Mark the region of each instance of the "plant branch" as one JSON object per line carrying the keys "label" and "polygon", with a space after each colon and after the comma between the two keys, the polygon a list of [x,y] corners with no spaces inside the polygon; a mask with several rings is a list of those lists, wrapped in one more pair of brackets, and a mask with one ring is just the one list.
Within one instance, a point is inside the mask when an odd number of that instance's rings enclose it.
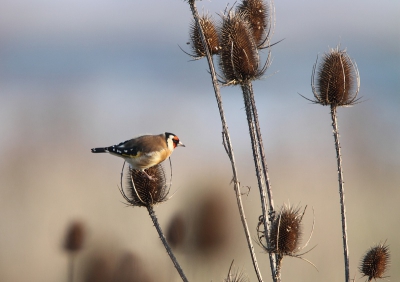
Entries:
{"label": "plant branch", "polygon": [[73,282],[74,274],[75,257],[75,255],[76,254],[73,253],[69,254],[68,261],[69,259],[68,264],[68,280],[69,282]]}
{"label": "plant branch", "polygon": [[[251,82],[241,85],[244,101],[250,136],[257,179],[259,188],[263,221],[265,233],[265,237],[268,249],[271,249],[269,236],[270,234],[270,230],[271,220],[273,220],[273,207],[272,193],[269,195],[270,211],[272,210],[268,217],[267,210],[267,201],[266,192],[264,187],[269,185],[266,180],[268,177],[265,156],[258,121],[257,111],[255,107],[253,88]],[[273,281],[280,281],[277,271],[276,264],[276,258],[273,253],[269,253],[270,264]]]}
{"label": "plant branch", "polygon": [[333,132],[335,143],[337,162],[338,175],[339,189],[340,202],[341,210],[342,232],[343,246],[344,255],[345,269],[345,281],[348,282],[350,281],[349,262],[349,255],[347,237],[347,231],[346,212],[344,200],[345,196],[344,195],[344,186],[342,166],[341,163],[342,163],[341,156],[339,138],[339,134],[337,124],[336,106],[331,106],[331,113]]}
{"label": "plant branch", "polygon": [[147,208],[149,214],[157,231],[162,242],[175,267],[184,282],[188,282],[188,281],[183,271],[173,253],[172,250],[168,244],[166,239],[159,224],[153,208],[151,205],[148,205]]}
{"label": "plant branch", "polygon": [[268,169],[265,154],[260,127],[258,119],[258,114],[254,97],[254,92],[251,84],[250,83],[249,88],[249,98],[251,103],[256,133],[258,141],[259,149],[264,176],[266,186],[266,190],[267,196],[269,203],[269,209],[270,223],[273,219],[275,213],[274,208],[274,203],[272,195],[272,191],[269,179],[268,173]]}
{"label": "plant branch", "polygon": [[224,111],[222,105],[222,99],[220,94],[218,81],[212,58],[205,40],[204,33],[200,24],[199,19],[199,15],[194,0],[188,0],[193,16],[199,31],[204,48],[206,52],[206,56],[208,63],[213,86],[222,124],[223,134],[223,143],[226,150],[228,154],[231,164],[233,175],[233,179],[234,189],[235,193],[240,216],[248,246],[256,274],[259,282],[263,281],[254,250],[254,248],[250,234],[241,198],[240,183],[237,176],[237,172],[234,155],[227,124],[225,117]]}

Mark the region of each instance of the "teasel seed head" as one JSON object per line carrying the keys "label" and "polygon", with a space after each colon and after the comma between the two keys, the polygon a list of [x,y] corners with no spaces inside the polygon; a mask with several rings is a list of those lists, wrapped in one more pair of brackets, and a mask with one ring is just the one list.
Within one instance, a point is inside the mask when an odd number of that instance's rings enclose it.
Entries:
{"label": "teasel seed head", "polygon": [[368,277],[368,281],[372,281],[372,279],[385,278],[384,274],[387,270],[390,263],[390,254],[388,246],[384,244],[379,244],[369,249],[363,257],[360,263],[359,270],[364,276]]}
{"label": "teasel seed head", "polygon": [[220,42],[221,46],[220,57],[220,67],[227,84],[243,84],[261,77],[265,71],[266,66],[260,70],[259,67],[259,55],[257,50],[257,46],[254,40],[250,25],[244,18],[242,14],[229,11],[227,14],[222,16],[222,24],[220,34]]}
{"label": "teasel seed head", "polygon": [[284,255],[292,255],[300,249],[299,246],[302,233],[302,227],[301,223],[303,215],[303,213],[300,213],[300,208],[295,208],[291,206],[284,205],[272,223],[271,228],[270,234],[272,253],[278,253]]}
{"label": "teasel seed head", "polygon": [[258,45],[262,44],[265,40],[266,32],[269,22],[269,16],[270,18],[268,7],[263,0],[243,0],[241,4],[237,7],[237,11],[242,14],[245,19],[249,22],[255,42]]}
{"label": "teasel seed head", "polygon": [[233,270],[233,262],[235,261],[232,261],[232,262],[229,269],[227,277],[224,280],[224,282],[248,282],[249,280],[249,279],[246,274],[242,271],[238,269]]}
{"label": "teasel seed head", "polygon": [[71,252],[77,252],[81,250],[83,246],[85,237],[85,228],[83,223],[78,221],[74,221],[76,222],[71,223],[67,231],[64,247],[66,251]]}
{"label": "teasel seed head", "polygon": [[360,81],[359,73],[356,65],[347,54],[346,50],[340,50],[338,46],[323,55],[322,62],[317,66],[318,58],[313,68],[312,77],[312,88],[315,98],[314,103],[320,104],[326,106],[330,106],[334,108],[340,106],[350,106],[354,104],[358,101],[357,96],[359,91]]}
{"label": "teasel seed head", "polygon": [[[199,19],[199,21],[202,27],[203,31],[209,50],[210,54],[213,55],[218,54],[221,48],[219,44],[219,38],[215,24],[211,16],[207,14],[203,14]],[[206,54],[201,38],[198,27],[194,21],[193,21],[190,27],[190,39],[192,46],[193,51],[197,57],[204,57]]]}
{"label": "teasel seed head", "polygon": [[299,247],[302,234],[302,221],[306,208],[300,213],[300,207],[295,207],[285,204],[277,214],[272,221],[269,237],[270,243],[269,247],[264,243],[265,239],[265,234],[263,221],[263,217],[261,215],[260,217],[257,229],[259,243],[268,253],[275,253],[282,257],[286,255],[295,257],[297,252],[305,247]]}
{"label": "teasel seed head", "polygon": [[[128,173],[128,178],[127,185],[126,189],[120,188],[120,192],[128,203],[133,206],[142,206],[146,207],[153,206],[168,200],[169,187],[166,183],[166,179],[165,172],[161,164],[159,164],[144,170],[147,174],[141,171],[129,168]],[[152,179],[148,178],[149,175]],[[127,192],[123,191],[126,190]]]}

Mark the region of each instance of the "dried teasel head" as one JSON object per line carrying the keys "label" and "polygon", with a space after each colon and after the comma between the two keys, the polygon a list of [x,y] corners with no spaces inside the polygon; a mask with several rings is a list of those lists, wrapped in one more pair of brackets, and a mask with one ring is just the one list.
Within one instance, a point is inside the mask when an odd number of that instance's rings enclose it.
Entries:
{"label": "dried teasel head", "polygon": [[220,56],[220,67],[227,84],[243,84],[261,77],[268,66],[269,59],[262,69],[259,69],[259,56],[256,44],[254,40],[250,25],[244,18],[242,14],[231,11],[222,16],[222,24],[220,34],[220,43],[221,47]]}
{"label": "dried teasel head", "polygon": [[[210,54],[213,55],[218,54],[220,50],[218,33],[213,20],[211,16],[207,14],[203,14],[199,19],[200,24],[202,28],[209,50]],[[190,39],[192,46],[193,51],[198,58],[204,57],[206,54],[201,38],[198,28],[197,24],[193,21],[190,27]]]}
{"label": "dried teasel head", "polygon": [[224,280],[224,282],[248,282],[249,280],[249,279],[246,274],[242,271],[238,269],[232,269],[233,267],[233,262],[235,261],[232,261],[232,262],[229,269],[227,277]]}
{"label": "dried teasel head", "polygon": [[277,253],[283,255],[292,255],[296,253],[300,248],[299,246],[301,238],[302,232],[302,224],[301,224],[304,213],[305,212],[301,213],[299,207],[295,208],[291,206],[284,205],[280,212],[277,215],[272,223],[270,232],[271,248],[270,252]]}
{"label": "dried teasel head", "polygon": [[128,173],[128,179],[126,187],[124,189],[121,184],[120,191],[122,195],[128,203],[133,206],[139,206],[150,207],[168,200],[169,187],[166,183],[166,177],[165,172],[161,164],[159,164],[144,170],[147,173],[129,168]]}
{"label": "dried teasel head", "polygon": [[267,252],[276,254],[277,261],[277,271],[280,272],[281,265],[284,255],[301,259],[307,262],[317,269],[315,265],[310,261],[301,256],[311,251],[314,247],[309,250],[302,253],[298,253],[299,251],[304,249],[309,243],[313,233],[314,227],[314,219],[310,235],[306,243],[301,247],[299,246],[302,235],[302,220],[307,207],[306,205],[301,213],[301,207],[295,207],[288,205],[284,205],[279,212],[273,217],[268,238],[268,242],[266,242],[266,236],[264,228],[264,220],[263,216],[260,216],[257,229],[259,245],[264,248]]}
{"label": "dried teasel head", "polygon": [[79,221],[74,221],[76,222],[72,222],[68,228],[66,236],[64,245],[64,249],[68,252],[76,252],[81,250],[83,246],[85,237],[85,227],[83,223]]}
{"label": "dried teasel head", "polygon": [[363,257],[360,263],[359,270],[364,276],[368,277],[368,281],[372,281],[372,279],[385,278],[385,273],[387,270],[390,263],[390,255],[388,246],[384,244],[379,244],[369,249]]}
{"label": "dried teasel head", "polygon": [[267,247],[264,242],[265,238],[263,227],[263,218],[260,217],[257,229],[258,237],[260,245],[268,252],[279,254],[282,258],[284,255],[295,256],[297,252],[305,247],[299,247],[302,234],[302,221],[306,208],[301,212],[299,207],[295,207],[285,204],[274,218],[271,224],[270,235],[269,237],[271,246]]}
{"label": "dried teasel head", "polygon": [[257,45],[259,45],[266,41],[266,37],[268,32],[270,31],[266,30],[271,28],[270,21],[271,21],[270,16],[269,6],[262,0],[243,0],[237,7],[237,11],[242,14],[245,19],[249,22],[252,32],[255,41]]}
{"label": "dried teasel head", "polygon": [[313,68],[311,85],[315,98],[314,103],[320,104],[326,106],[330,106],[334,108],[338,106],[350,106],[354,104],[358,101],[357,96],[359,91],[360,81],[359,73],[356,65],[347,54],[346,50],[340,50],[338,46],[323,55],[322,62],[320,62],[317,69],[318,58]]}

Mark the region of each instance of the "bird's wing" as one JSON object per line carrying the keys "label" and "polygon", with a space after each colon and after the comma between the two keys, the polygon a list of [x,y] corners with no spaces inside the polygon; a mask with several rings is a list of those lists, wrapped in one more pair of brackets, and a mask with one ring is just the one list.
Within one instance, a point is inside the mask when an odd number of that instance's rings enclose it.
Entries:
{"label": "bird's wing", "polygon": [[145,135],[137,138],[131,139],[114,146],[109,147],[109,152],[119,155],[129,157],[139,157],[145,154],[152,154],[157,151],[163,150],[166,146],[166,142],[164,137],[159,135],[153,136],[155,135]]}

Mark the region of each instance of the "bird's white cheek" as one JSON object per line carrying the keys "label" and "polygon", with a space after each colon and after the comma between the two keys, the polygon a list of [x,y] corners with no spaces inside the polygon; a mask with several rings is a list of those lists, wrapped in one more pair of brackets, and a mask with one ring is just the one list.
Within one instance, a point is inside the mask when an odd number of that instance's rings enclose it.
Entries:
{"label": "bird's white cheek", "polygon": [[170,152],[171,150],[171,153],[174,149],[174,145],[172,140],[170,139],[167,140],[167,145]]}

